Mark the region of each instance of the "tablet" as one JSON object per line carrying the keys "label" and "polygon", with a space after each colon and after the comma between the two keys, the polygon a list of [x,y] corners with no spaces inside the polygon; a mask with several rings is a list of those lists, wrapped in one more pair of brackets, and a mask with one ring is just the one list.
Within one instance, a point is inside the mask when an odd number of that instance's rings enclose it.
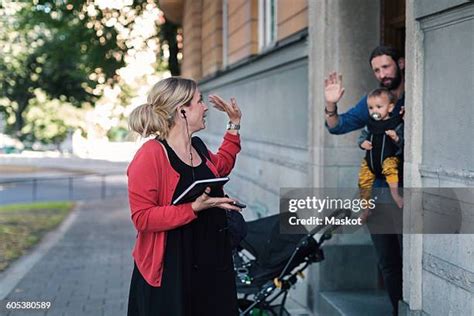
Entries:
{"label": "tablet", "polygon": [[198,197],[203,194],[206,188],[209,187],[214,188],[222,186],[230,180],[227,176],[222,178],[218,178],[198,180],[194,182],[179,196],[173,201],[173,205],[175,205],[194,201]]}

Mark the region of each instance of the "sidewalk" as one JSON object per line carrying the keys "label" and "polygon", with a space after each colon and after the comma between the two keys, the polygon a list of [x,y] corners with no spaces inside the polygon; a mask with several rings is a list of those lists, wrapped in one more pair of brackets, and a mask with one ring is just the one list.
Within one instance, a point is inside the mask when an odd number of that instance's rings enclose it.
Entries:
{"label": "sidewalk", "polygon": [[115,199],[88,201],[75,210],[76,214],[74,221],[64,235],[32,268],[7,296],[2,303],[1,315],[4,311],[4,307],[7,301],[51,302],[51,308],[47,310],[11,310],[6,315],[98,315],[126,315],[129,285],[133,264],[131,253],[134,240],[134,230],[129,218],[128,202],[125,196]]}

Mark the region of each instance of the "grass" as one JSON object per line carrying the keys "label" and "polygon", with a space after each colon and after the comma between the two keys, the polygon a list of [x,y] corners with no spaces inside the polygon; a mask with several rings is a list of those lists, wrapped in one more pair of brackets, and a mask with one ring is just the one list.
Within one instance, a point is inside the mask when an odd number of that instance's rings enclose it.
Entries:
{"label": "grass", "polygon": [[26,253],[28,249],[37,244],[46,233],[59,225],[69,213],[74,205],[74,202],[39,202],[35,203],[16,204],[0,206],[0,271],[5,270],[11,262]]}

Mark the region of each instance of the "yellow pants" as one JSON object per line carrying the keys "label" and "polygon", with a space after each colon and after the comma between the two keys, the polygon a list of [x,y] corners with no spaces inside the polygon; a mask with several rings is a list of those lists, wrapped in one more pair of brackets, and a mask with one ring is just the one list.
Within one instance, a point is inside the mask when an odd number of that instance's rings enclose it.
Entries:
{"label": "yellow pants", "polygon": [[[371,198],[372,188],[374,182],[376,177],[374,173],[370,169],[365,159],[363,159],[360,167],[359,176],[359,186],[360,190],[361,198],[367,200]],[[398,166],[400,162],[400,158],[391,156],[385,159],[382,164],[382,173],[385,178],[387,183],[399,183],[398,170]]]}

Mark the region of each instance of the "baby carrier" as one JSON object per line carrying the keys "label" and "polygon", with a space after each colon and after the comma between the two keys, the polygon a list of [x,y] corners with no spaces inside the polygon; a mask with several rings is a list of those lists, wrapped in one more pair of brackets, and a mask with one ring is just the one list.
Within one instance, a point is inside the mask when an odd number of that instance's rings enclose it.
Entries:
{"label": "baby carrier", "polygon": [[367,126],[368,130],[370,134],[368,139],[372,144],[372,149],[367,151],[365,158],[370,169],[377,177],[382,177],[382,162],[388,157],[395,156],[399,148],[390,140],[389,136],[384,133],[388,130],[395,130],[403,122],[400,115],[394,115],[387,120],[378,121],[370,117]]}

